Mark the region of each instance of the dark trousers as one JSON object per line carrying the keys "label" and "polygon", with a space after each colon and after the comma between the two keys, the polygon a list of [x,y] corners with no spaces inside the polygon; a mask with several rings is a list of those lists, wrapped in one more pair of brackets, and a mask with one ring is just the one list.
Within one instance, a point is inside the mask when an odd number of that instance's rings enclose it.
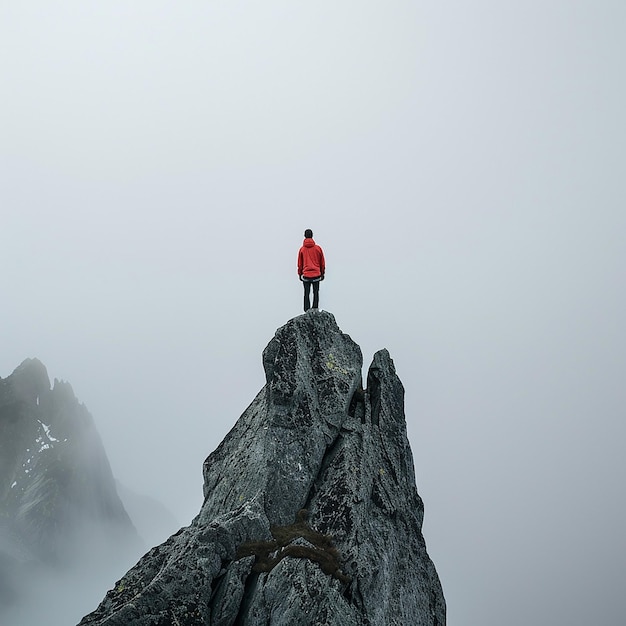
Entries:
{"label": "dark trousers", "polygon": [[304,310],[305,312],[311,308],[310,297],[311,284],[313,287],[313,308],[316,309],[318,308],[319,300],[319,290],[320,280],[310,281],[306,279],[303,279],[304,293]]}

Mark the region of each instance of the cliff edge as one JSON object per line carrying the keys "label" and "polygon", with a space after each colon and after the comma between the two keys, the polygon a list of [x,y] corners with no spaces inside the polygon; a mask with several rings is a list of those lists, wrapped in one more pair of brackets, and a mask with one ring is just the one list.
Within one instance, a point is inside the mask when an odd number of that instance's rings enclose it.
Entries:
{"label": "cliff edge", "polygon": [[170,626],[291,626],[385,626],[445,626],[445,605],[441,585],[422,536],[423,505],[417,491],[404,414],[404,390],[387,350],[377,352],[368,371],[366,389],[361,386],[362,355],[359,347],[339,329],[331,313],[312,310],[280,327],[262,354],[267,383],[204,465],[204,503],[196,519],[162,544],[152,549],[109,591],[99,607],[80,622],[80,626]]}

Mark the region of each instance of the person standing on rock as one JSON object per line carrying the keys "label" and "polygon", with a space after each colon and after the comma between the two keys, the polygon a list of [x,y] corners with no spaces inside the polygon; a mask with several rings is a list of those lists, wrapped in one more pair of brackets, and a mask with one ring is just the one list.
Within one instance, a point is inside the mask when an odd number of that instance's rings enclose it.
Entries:
{"label": "person standing on rock", "polygon": [[304,310],[305,312],[311,308],[310,297],[311,286],[313,286],[313,308],[317,310],[319,302],[319,287],[320,281],[324,280],[325,272],[325,260],[323,250],[313,239],[313,233],[311,229],[306,229],[304,233],[305,238],[303,244],[298,253],[298,275],[304,286]]}

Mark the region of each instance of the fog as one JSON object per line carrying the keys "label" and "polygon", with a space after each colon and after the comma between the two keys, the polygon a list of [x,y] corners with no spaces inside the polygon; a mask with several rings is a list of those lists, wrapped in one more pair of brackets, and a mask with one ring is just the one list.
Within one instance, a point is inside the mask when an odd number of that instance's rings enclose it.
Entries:
{"label": "fog", "polygon": [[182,524],[188,524],[202,504],[201,466],[265,382],[260,354],[278,327],[302,311],[302,288],[296,276],[296,257],[304,229],[311,227],[328,260],[319,303],[363,349],[366,368],[375,350],[387,347],[405,388],[407,422],[425,514],[424,535],[444,588],[450,626],[622,624],[626,578],[624,420],[626,362],[624,272],[626,129],[625,45],[626,5],[610,0],[391,2],[184,2],[30,2],[0,4],[2,82],[0,156],[2,295],[0,377],[6,377],[27,357],[39,357],[52,377],[67,380],[93,415],[116,477],[126,488],[161,501]]}
{"label": "fog", "polygon": [[[113,588],[124,572],[134,565],[140,553],[139,547],[117,528],[103,524],[82,524],[85,520],[80,520],[78,527],[73,529],[73,544],[58,561],[47,564],[31,562],[27,564],[22,563],[0,570],[0,623],[7,626],[35,626],[42,625],[65,626],[77,624],[83,616],[93,611],[103,598],[107,590]],[[0,546],[5,546],[0,528]]]}

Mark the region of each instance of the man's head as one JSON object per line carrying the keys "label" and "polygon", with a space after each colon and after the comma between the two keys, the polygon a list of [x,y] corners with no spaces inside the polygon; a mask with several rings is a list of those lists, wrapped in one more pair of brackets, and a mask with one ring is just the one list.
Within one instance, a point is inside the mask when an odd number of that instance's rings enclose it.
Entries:
{"label": "man's head", "polygon": [[311,229],[306,229],[304,233],[304,237],[307,238],[311,238],[313,237],[313,233]]}

